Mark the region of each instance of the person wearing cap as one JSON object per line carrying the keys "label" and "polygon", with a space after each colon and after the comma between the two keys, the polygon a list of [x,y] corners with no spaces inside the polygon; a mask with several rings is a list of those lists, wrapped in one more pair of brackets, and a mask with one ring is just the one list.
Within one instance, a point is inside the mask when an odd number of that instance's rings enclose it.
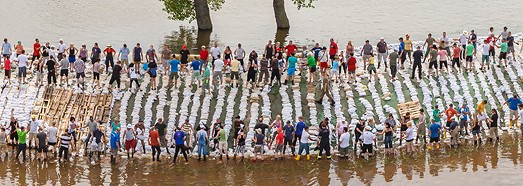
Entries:
{"label": "person wearing cap", "polygon": [[491,111],[491,116],[487,121],[489,128],[489,141],[492,143],[495,137],[497,143],[498,142],[499,142],[498,126],[498,122],[499,116],[497,110],[494,108],[492,108]]}
{"label": "person wearing cap", "polygon": [[75,47],[73,43],[71,43],[69,47],[70,48],[67,48],[68,55],[69,67],[70,71],[74,72],[74,64],[76,60],[76,56],[79,50]]}
{"label": "person wearing cap", "polygon": [[63,40],[61,39],[59,40],[58,51],[58,59],[60,60],[64,59],[64,57],[66,50],[66,46]]}
{"label": "person wearing cap", "polygon": [[[381,65],[382,60],[385,66],[385,70],[387,67],[387,60],[388,52],[389,48],[386,42],[385,42],[383,37],[381,37],[379,43],[378,41],[377,46],[378,56],[377,54],[378,62],[378,70],[381,66]],[[400,48],[402,44],[400,42]],[[400,52],[401,54],[401,51]]]}
{"label": "person wearing cap", "polygon": [[2,55],[5,59],[5,57],[9,58],[12,52],[12,48],[10,43],[9,43],[7,38],[4,38],[2,45]]}
{"label": "person wearing cap", "polygon": [[[400,57],[398,53],[398,49],[394,49],[394,51],[393,52],[389,54],[390,71],[391,73],[392,81],[394,81],[396,80],[397,66],[399,57]],[[403,70],[403,63],[401,63],[401,67]]]}
{"label": "person wearing cap", "polygon": [[29,126],[27,129],[23,126],[20,127],[20,128],[16,130],[16,133],[18,137],[18,142],[17,146],[18,146],[16,154],[16,159],[19,159],[19,156],[22,151],[23,154],[23,161],[27,160],[26,159],[26,152],[27,146],[26,141],[27,135],[29,131]]}
{"label": "person wearing cap", "polygon": [[[127,124],[126,129],[123,134],[124,139],[125,149],[127,152],[127,156],[129,159],[134,157],[135,150],[136,144],[136,138],[135,140],[136,133],[134,130],[132,125],[131,124]],[[130,156],[129,151],[131,151],[131,155]]]}
{"label": "person wearing cap", "polygon": [[117,128],[111,132],[110,141],[110,149],[111,159],[111,163],[115,164],[118,157],[118,151],[119,151],[121,147],[120,138],[120,129],[119,127]]}
{"label": "person wearing cap", "polygon": [[201,49],[199,52],[199,56],[201,67],[202,68],[203,68],[208,65],[208,60],[207,62],[209,55],[209,51],[204,44],[203,46],[202,44]]}
{"label": "person wearing cap", "polygon": [[235,159],[237,155],[240,156],[241,156],[242,161],[243,161],[245,154],[245,145],[246,135],[243,128],[241,129],[240,129],[237,136],[234,140],[235,140],[236,148],[234,152],[234,158],[232,159]]}
{"label": "person wearing cap", "polygon": [[239,42],[237,50],[236,48],[233,55],[237,56],[237,60],[240,62],[242,69],[245,74],[246,70],[244,63],[244,59],[246,55],[246,53],[244,49],[242,48],[240,43]]}
{"label": "person wearing cap", "polygon": [[[173,136],[174,142],[175,140],[175,151],[173,161],[175,164],[179,153],[181,152],[182,153],[184,157],[186,162],[188,162],[188,158],[185,148],[186,150],[186,143],[187,135],[182,131],[180,127],[176,127],[176,131]],[[188,141],[187,144],[189,144]]]}
{"label": "person wearing cap", "polygon": [[118,58],[121,62],[122,61],[124,67],[130,66],[129,65],[129,58],[130,50],[127,46],[127,44],[123,44],[123,47],[119,49],[117,60]]}
{"label": "person wearing cap", "polygon": [[[28,127],[29,131],[29,139],[28,148],[31,149],[32,147],[36,148],[38,146],[37,139],[37,135],[39,131],[38,129],[40,128],[38,123],[34,115],[31,116],[31,121],[30,119]],[[32,145],[34,141],[34,147]]]}
{"label": "person wearing cap", "polygon": [[111,44],[108,44],[107,47],[103,52],[106,57],[105,64],[106,69],[106,73],[108,73],[108,68],[110,65],[112,69],[114,66],[114,58],[113,58],[116,52],[112,47]]}
{"label": "person wearing cap", "polygon": [[363,56],[364,68],[365,71],[367,67],[367,62],[371,57],[372,52],[373,54],[373,48],[369,41],[370,40],[366,40],[360,53],[361,56]]}
{"label": "person wearing cap", "polygon": [[439,143],[440,137],[439,139],[440,133],[441,128],[442,130],[442,125],[441,125],[434,120],[436,119],[431,119],[431,126],[430,124],[428,133],[430,138],[429,143],[431,143],[427,146],[428,150],[431,150],[436,144],[436,149],[439,149]]}
{"label": "person wearing cap", "polygon": [[209,139],[208,134],[207,134],[205,125],[202,123],[199,128],[200,128],[196,134],[196,139],[198,147],[198,161],[201,161],[201,157],[203,154],[203,160],[206,161],[207,152],[207,148],[209,143]]}
{"label": "person wearing cap", "polygon": [[373,143],[375,142],[376,138],[374,134],[374,133],[371,132],[372,128],[370,126],[366,126],[368,127],[365,127],[365,131],[363,133],[359,138],[362,142],[362,151],[360,155],[362,157],[368,157],[372,156],[373,152]]}
{"label": "person wearing cap", "polygon": [[188,50],[186,45],[183,45],[179,53],[180,55],[181,68],[181,72],[187,72],[188,60],[190,53],[190,51]]}
{"label": "person wearing cap", "polygon": [[301,153],[302,154],[304,150],[306,154],[306,160],[310,160],[310,152],[309,145],[310,147],[309,140],[315,141],[316,140],[312,138],[309,133],[309,127],[307,126],[306,125],[302,132],[300,139],[299,148],[298,154],[295,159],[297,161],[299,161],[301,157]]}
{"label": "person wearing cap", "polygon": [[[255,162],[257,158],[258,154],[260,154],[260,158],[263,162],[264,158],[264,144],[266,143],[266,139],[264,133],[261,128],[257,128],[256,130],[255,128],[255,133],[252,140],[255,144],[254,150],[254,154],[253,161]],[[221,157],[220,158],[221,160]]]}
{"label": "person wearing cap", "polygon": [[170,71],[170,63],[169,63],[172,56],[172,52],[169,48],[168,45],[164,45],[161,53],[162,65],[163,69],[163,73],[166,74]]}

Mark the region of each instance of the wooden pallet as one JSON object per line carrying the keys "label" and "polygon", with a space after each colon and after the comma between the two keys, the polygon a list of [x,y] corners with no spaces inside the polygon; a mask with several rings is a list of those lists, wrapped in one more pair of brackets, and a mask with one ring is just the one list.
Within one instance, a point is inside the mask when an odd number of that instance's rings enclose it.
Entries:
{"label": "wooden pallet", "polygon": [[411,118],[415,119],[419,118],[420,114],[419,110],[421,109],[421,104],[420,106],[419,101],[410,101],[412,102],[401,103],[397,105],[398,107],[399,112],[402,117],[408,112],[410,113],[411,117]]}

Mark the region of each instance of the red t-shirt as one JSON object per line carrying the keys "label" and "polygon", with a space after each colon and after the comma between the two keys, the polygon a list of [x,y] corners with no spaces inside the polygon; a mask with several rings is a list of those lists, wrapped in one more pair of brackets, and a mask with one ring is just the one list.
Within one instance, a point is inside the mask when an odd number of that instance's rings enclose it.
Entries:
{"label": "red t-shirt", "polygon": [[7,58],[4,62],[5,71],[6,70],[10,70],[11,69],[10,66],[10,60]]}
{"label": "red t-shirt", "polygon": [[208,58],[209,54],[207,50],[200,50],[200,58],[201,60],[205,60],[205,62]]}
{"label": "red t-shirt", "polygon": [[329,55],[336,55],[337,51],[338,51],[338,47],[336,43],[332,42],[330,45]]}
{"label": "red t-shirt", "polygon": [[158,142],[159,135],[158,131],[153,131],[151,132],[150,132],[149,136],[151,144],[149,145],[154,146],[160,146],[159,141]]}
{"label": "red t-shirt", "polygon": [[356,69],[356,58],[354,57],[350,57],[348,61],[348,67],[347,67],[349,71],[355,71]]}
{"label": "red t-shirt", "polygon": [[39,43],[35,43],[33,47],[34,48],[33,52],[33,56],[40,56],[40,49],[41,45]]}
{"label": "red t-shirt", "polygon": [[112,48],[107,48],[102,52],[105,52],[109,54],[110,53],[115,53],[116,51]]}
{"label": "red t-shirt", "polygon": [[448,122],[449,120],[449,122],[453,120],[451,118],[457,114],[457,111],[454,109],[450,108],[446,110],[447,120]]}
{"label": "red t-shirt", "polygon": [[454,47],[453,53],[454,51],[453,58],[460,58],[460,54],[461,50],[459,47]]}
{"label": "red t-shirt", "polygon": [[[490,36],[485,40],[489,43],[492,43],[490,42],[495,43],[496,42],[496,38],[491,36]],[[494,48],[494,46],[492,45],[490,45],[490,49],[493,50]]]}
{"label": "red t-shirt", "polygon": [[283,144],[284,137],[283,132],[280,132],[276,137],[276,145],[281,144]]}
{"label": "red t-shirt", "polygon": [[287,56],[289,56],[292,54],[290,53],[295,53],[296,49],[297,51],[297,46],[293,44],[294,45],[287,45],[284,49],[288,50],[287,51]]}

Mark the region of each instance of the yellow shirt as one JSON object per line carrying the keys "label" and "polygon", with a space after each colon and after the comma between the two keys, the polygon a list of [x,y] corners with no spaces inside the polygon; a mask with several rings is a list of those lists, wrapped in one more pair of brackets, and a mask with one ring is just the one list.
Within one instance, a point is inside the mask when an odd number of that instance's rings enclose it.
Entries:
{"label": "yellow shirt", "polygon": [[410,40],[405,40],[404,42],[405,46],[405,50],[412,50],[412,41]]}
{"label": "yellow shirt", "polygon": [[231,71],[236,72],[240,71],[239,70],[239,68],[240,62],[238,60],[235,59],[231,61]]}
{"label": "yellow shirt", "polygon": [[477,109],[476,109],[478,112],[479,114],[479,112],[484,113],[485,112],[486,104],[485,104],[482,102],[477,105]]}
{"label": "yellow shirt", "polygon": [[372,56],[369,60],[369,65],[374,65],[374,59]]}

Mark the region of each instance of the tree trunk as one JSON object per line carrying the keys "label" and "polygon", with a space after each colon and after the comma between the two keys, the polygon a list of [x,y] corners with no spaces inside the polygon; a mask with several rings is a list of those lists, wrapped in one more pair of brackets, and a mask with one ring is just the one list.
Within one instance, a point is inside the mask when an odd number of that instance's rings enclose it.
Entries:
{"label": "tree trunk", "polygon": [[207,0],[194,0],[194,6],[196,17],[198,28],[198,30],[212,30],[212,22],[211,20],[209,8]]}
{"label": "tree trunk", "polygon": [[277,27],[278,28],[282,29],[286,29],[290,28],[289,20],[288,20],[285,9],[285,5],[284,0],[273,0],[273,5]]}

